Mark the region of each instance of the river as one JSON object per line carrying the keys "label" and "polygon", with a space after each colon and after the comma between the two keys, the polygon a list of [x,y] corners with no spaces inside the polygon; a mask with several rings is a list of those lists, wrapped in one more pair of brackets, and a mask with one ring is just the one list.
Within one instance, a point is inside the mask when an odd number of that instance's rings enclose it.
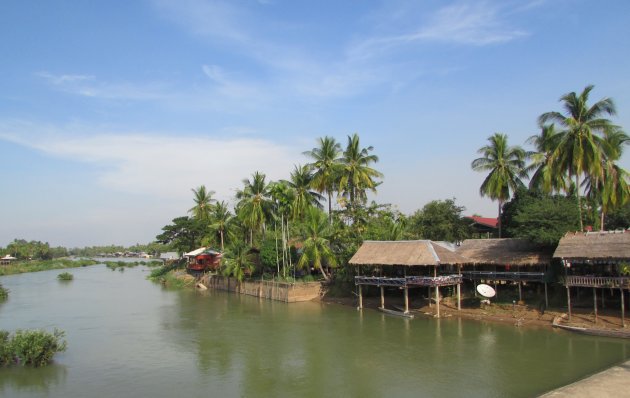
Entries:
{"label": "river", "polygon": [[59,270],[1,277],[0,282],[10,290],[9,299],[0,305],[0,329],[59,328],[66,332],[68,351],[56,355],[53,365],[39,369],[18,367],[0,368],[0,396],[5,397],[315,397],[530,397],[569,383],[630,358],[630,342],[577,335],[562,331],[521,328],[508,325],[453,319],[401,319],[370,310],[359,312],[355,308],[312,302],[288,304],[212,291],[170,290],[146,280],[149,270],[143,266],[117,271],[98,265],[67,270],[75,276],[71,282],[57,281]]}

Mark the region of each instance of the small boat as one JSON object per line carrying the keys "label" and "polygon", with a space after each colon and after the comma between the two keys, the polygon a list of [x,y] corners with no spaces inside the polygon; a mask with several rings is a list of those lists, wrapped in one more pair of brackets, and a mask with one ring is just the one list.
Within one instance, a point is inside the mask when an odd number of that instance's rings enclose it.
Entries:
{"label": "small boat", "polygon": [[588,335],[603,337],[608,337],[623,338],[630,339],[630,331],[618,330],[612,330],[591,328],[581,327],[575,326],[563,325],[558,322],[564,317],[555,317],[552,323],[553,327],[577,333]]}
{"label": "small boat", "polygon": [[411,319],[415,318],[414,317],[414,315],[408,312],[407,312],[396,310],[389,309],[381,307],[378,307],[378,310],[384,313],[391,315],[403,317]]}

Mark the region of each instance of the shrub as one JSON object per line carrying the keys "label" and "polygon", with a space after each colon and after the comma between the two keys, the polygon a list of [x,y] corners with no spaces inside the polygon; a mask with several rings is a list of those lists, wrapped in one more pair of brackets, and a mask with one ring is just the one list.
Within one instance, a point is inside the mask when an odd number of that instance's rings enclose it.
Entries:
{"label": "shrub", "polygon": [[3,287],[1,283],[0,286],[0,301],[7,299],[8,297],[9,290]]}
{"label": "shrub", "polygon": [[65,351],[67,344],[63,338],[66,334],[56,328],[52,334],[44,330],[17,330],[11,339],[6,331],[0,331],[0,363],[4,366],[15,363],[23,365],[30,365],[36,367],[47,365],[52,359],[55,353]]}
{"label": "shrub", "polygon": [[58,280],[65,281],[69,281],[73,280],[73,276],[71,273],[65,272],[63,273],[62,273],[57,276]]}

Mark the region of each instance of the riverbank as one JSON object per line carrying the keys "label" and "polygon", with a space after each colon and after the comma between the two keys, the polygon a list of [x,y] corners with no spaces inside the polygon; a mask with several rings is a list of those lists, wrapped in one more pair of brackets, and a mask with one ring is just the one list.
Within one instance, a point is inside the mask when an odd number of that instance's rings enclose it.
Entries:
{"label": "riverbank", "polygon": [[44,260],[17,261],[13,263],[4,265],[0,265],[0,276],[10,275],[24,273],[44,271],[60,269],[82,267],[100,264],[101,262],[91,259],[79,259],[59,258],[61,259]]}
{"label": "riverbank", "polygon": [[[511,324],[517,327],[547,327],[552,328],[554,318],[559,317],[565,314],[565,309],[552,308],[542,312],[530,305],[492,304],[481,307],[470,307],[463,305],[459,311],[455,300],[446,299],[440,303],[440,314],[441,318],[456,317],[466,319]],[[598,314],[598,320],[596,324],[591,309],[582,309],[578,308],[573,311],[571,325],[609,330],[623,330],[619,312],[614,310],[600,310]],[[435,317],[437,312],[435,303],[430,304],[427,300],[410,303],[410,312],[418,316]],[[328,303],[357,307],[358,303],[355,297],[329,297],[323,296],[322,301]],[[376,310],[380,305],[380,297],[363,297],[363,307]],[[402,308],[404,303],[388,296],[385,301],[387,308]]]}

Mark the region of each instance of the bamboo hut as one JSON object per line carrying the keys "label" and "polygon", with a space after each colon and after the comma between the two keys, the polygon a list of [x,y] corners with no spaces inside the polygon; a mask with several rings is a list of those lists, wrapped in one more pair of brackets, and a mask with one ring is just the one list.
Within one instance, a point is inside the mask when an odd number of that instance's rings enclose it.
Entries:
{"label": "bamboo hut", "polygon": [[583,287],[592,288],[593,292],[595,322],[597,322],[597,289],[601,289],[602,295],[602,307],[604,303],[604,289],[618,290],[620,297],[622,325],[625,328],[625,297],[624,290],[630,290],[630,276],[624,274],[624,269],[630,261],[630,231],[609,231],[578,233],[567,233],[560,241],[553,257],[560,259],[564,266],[565,274],[564,283],[567,289],[567,301],[569,320],[571,316],[571,287]]}
{"label": "bamboo hut", "polygon": [[458,254],[465,258],[466,262],[461,264],[464,268],[462,274],[464,278],[472,281],[476,285],[477,281],[492,282],[497,289],[497,283],[512,282],[518,284],[519,294],[519,300],[522,300],[522,287],[524,283],[544,283],[545,293],[545,302],[548,307],[547,282],[547,271],[552,259],[552,253],[543,251],[539,247],[524,239],[503,238],[499,239],[465,239],[457,250]]}
{"label": "bamboo hut", "polygon": [[[437,314],[439,318],[439,287],[457,285],[458,307],[460,309],[460,291],[461,275],[438,275],[438,268],[442,268],[446,264],[456,264],[465,260],[446,245],[428,240],[416,240],[414,241],[365,241],[348,263],[359,268],[358,274],[355,278],[355,283],[359,288],[359,308],[363,308],[362,295],[362,285],[370,285],[379,287],[381,294],[381,309],[385,310],[384,295],[384,287],[389,286],[397,287],[403,290],[405,303],[404,314],[409,313],[408,289],[415,287],[426,287],[430,290],[434,287],[437,310]],[[372,267],[372,275],[363,275],[360,270],[363,265],[365,271],[368,267]],[[433,271],[431,276],[431,266]]]}

